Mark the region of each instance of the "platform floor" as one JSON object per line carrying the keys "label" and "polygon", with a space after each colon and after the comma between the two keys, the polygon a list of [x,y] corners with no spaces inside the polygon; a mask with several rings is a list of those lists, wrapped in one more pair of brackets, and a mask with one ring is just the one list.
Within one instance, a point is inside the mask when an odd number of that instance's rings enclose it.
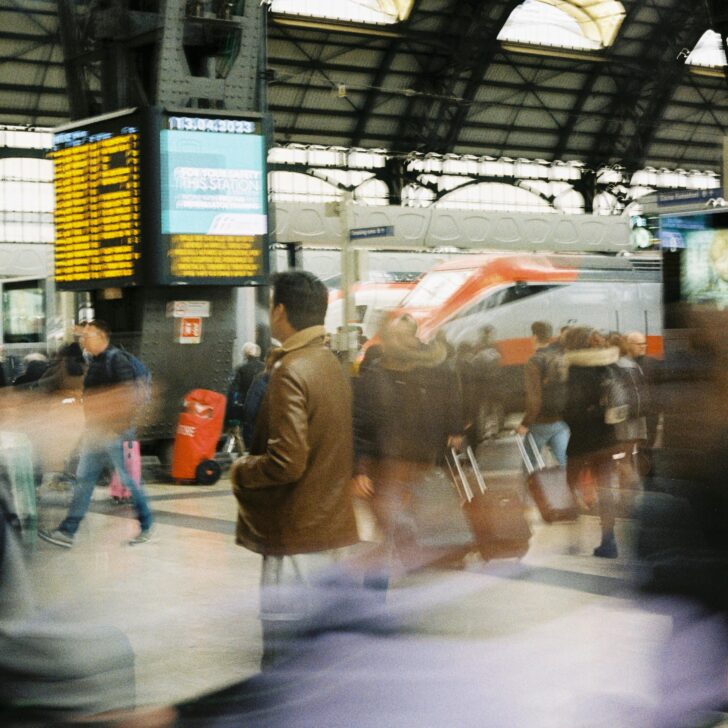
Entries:
{"label": "platform floor", "polygon": [[[146,484],[157,523],[156,541],[131,548],[124,543],[139,528],[130,506],[113,504],[100,488],[71,551],[39,541],[27,565],[39,605],[67,618],[113,626],[127,634],[136,656],[137,695],[140,706],[183,701],[258,673],[261,643],[257,612],[260,557],[234,544],[236,506],[227,478],[210,487]],[[546,526],[534,514],[532,547],[521,563],[484,564],[477,559],[468,560],[462,572],[427,571],[393,586],[389,600],[396,605],[399,594],[411,594],[410,586],[454,583],[448,597],[433,605],[420,622],[421,631],[475,640],[528,639],[530,634],[550,634],[554,645],[562,638],[567,650],[575,652],[574,670],[591,671],[600,691],[622,689],[626,668],[634,695],[654,696],[654,663],[671,626],[670,619],[657,611],[638,609],[624,582],[630,567],[627,557],[611,561],[595,559],[590,552],[599,540],[598,518],[584,515],[577,524]],[[63,512],[61,500],[46,497],[41,508],[41,525],[55,526]],[[359,512],[362,534],[371,538],[374,530],[365,508]],[[624,545],[631,538],[629,521],[618,522],[618,539]],[[518,477],[518,471],[500,469],[500,473]],[[556,704],[564,696],[554,695]]]}

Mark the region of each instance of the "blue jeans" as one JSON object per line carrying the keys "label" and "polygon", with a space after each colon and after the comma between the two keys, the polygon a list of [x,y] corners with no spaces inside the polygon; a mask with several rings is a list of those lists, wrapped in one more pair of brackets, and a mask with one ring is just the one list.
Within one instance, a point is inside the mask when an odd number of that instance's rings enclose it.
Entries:
{"label": "blue jeans", "polygon": [[74,536],[89,507],[94,488],[103,469],[110,460],[119,475],[123,485],[131,492],[133,505],[136,511],[142,530],[148,530],[152,523],[152,516],[142,484],[137,484],[124,468],[123,453],[123,441],[134,438],[127,433],[120,435],[111,435],[106,438],[87,436],[82,445],[73,497],[66,517],[60,525],[59,530],[70,536]]}
{"label": "blue jeans", "polygon": [[566,453],[570,435],[570,430],[567,424],[563,421],[557,421],[552,423],[535,423],[529,426],[529,432],[532,436],[538,450],[541,452],[544,446],[548,446],[561,467],[566,467],[567,459]]}

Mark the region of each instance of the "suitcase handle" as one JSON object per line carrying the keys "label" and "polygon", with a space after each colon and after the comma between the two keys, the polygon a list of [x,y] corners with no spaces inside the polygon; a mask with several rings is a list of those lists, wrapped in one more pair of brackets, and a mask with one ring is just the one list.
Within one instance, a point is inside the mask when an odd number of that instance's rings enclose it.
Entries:
{"label": "suitcase handle", "polygon": [[485,493],[487,489],[486,485],[472,449],[469,445],[464,453],[459,454],[455,448],[451,448],[450,452],[450,456],[447,461],[454,484],[461,497],[469,503],[474,499],[473,489],[462,465],[462,458],[467,457],[475,476],[476,481],[481,493]]}
{"label": "suitcase handle", "polygon": [[[537,470],[541,470],[545,468],[545,463],[532,435],[529,432],[525,437],[517,435],[517,444],[523,461],[529,475],[534,473]],[[527,441],[534,456],[533,461],[529,454],[526,445]],[[534,460],[536,464],[534,467]]]}

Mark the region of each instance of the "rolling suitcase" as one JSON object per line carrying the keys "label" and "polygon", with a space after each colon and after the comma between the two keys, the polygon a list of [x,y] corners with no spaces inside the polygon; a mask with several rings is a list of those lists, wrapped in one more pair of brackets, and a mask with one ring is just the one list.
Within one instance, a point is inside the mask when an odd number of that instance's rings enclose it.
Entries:
{"label": "rolling suitcase", "polygon": [[489,489],[486,485],[471,447],[468,447],[464,453],[460,454],[453,448],[448,455],[447,462],[453,482],[461,498],[462,507],[470,526],[479,552],[483,559],[488,560],[499,558],[520,558],[528,551],[531,532],[525,517],[523,504],[516,490],[511,488]]}
{"label": "rolling suitcase", "polygon": [[[138,441],[124,441],[122,446],[123,448],[124,466],[126,471],[131,477],[137,485],[141,482],[141,464],[140,447]],[[118,473],[114,470],[109,486],[109,495],[115,502],[119,503],[130,502],[132,493],[124,486]]]}
{"label": "rolling suitcase", "polygon": [[[518,435],[517,443],[528,474],[527,481],[529,491],[544,521],[548,523],[574,521],[578,516],[578,508],[576,500],[572,491],[568,484],[565,469],[558,466],[554,467],[546,467],[542,456],[532,436],[527,434],[526,439]],[[529,452],[529,448],[533,455],[533,460]]]}

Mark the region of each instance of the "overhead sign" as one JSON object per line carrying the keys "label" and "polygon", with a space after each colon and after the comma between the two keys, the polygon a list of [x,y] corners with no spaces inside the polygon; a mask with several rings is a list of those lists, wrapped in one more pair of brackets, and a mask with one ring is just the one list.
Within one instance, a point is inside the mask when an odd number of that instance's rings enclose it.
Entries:
{"label": "overhead sign", "polygon": [[264,283],[267,272],[267,244],[268,224],[266,170],[266,140],[260,118],[236,119],[198,111],[187,114],[174,115],[164,112],[161,117],[159,135],[161,248],[159,252],[157,278],[161,284],[220,284],[239,285]]}
{"label": "overhead sign", "polygon": [[363,239],[387,237],[391,237],[394,236],[394,226],[379,226],[375,227],[358,228],[350,230],[349,237],[351,241]]}
{"label": "overhead sign", "polygon": [[268,234],[266,136],[262,117],[251,114],[243,118],[229,117],[223,112],[183,112],[175,114],[157,109],[133,109],[63,125],[54,131],[53,152],[56,200],[55,280],[60,290],[88,290],[140,285],[258,285],[266,282],[268,272]]}
{"label": "overhead sign", "polygon": [[75,123],[55,130],[50,157],[54,163],[55,197],[55,281],[60,290],[82,290],[133,285],[140,282],[142,226],[141,221],[141,181],[139,116],[127,112]]}
{"label": "overhead sign", "polygon": [[708,203],[712,200],[716,202],[722,198],[723,191],[722,188],[711,188],[713,189],[695,190],[676,190],[665,192],[658,192],[657,199],[658,206],[662,206],[683,205],[693,203]]}
{"label": "overhead sign", "polygon": [[167,303],[166,310],[167,317],[181,318],[190,317],[196,317],[205,318],[210,316],[210,301],[172,301]]}

